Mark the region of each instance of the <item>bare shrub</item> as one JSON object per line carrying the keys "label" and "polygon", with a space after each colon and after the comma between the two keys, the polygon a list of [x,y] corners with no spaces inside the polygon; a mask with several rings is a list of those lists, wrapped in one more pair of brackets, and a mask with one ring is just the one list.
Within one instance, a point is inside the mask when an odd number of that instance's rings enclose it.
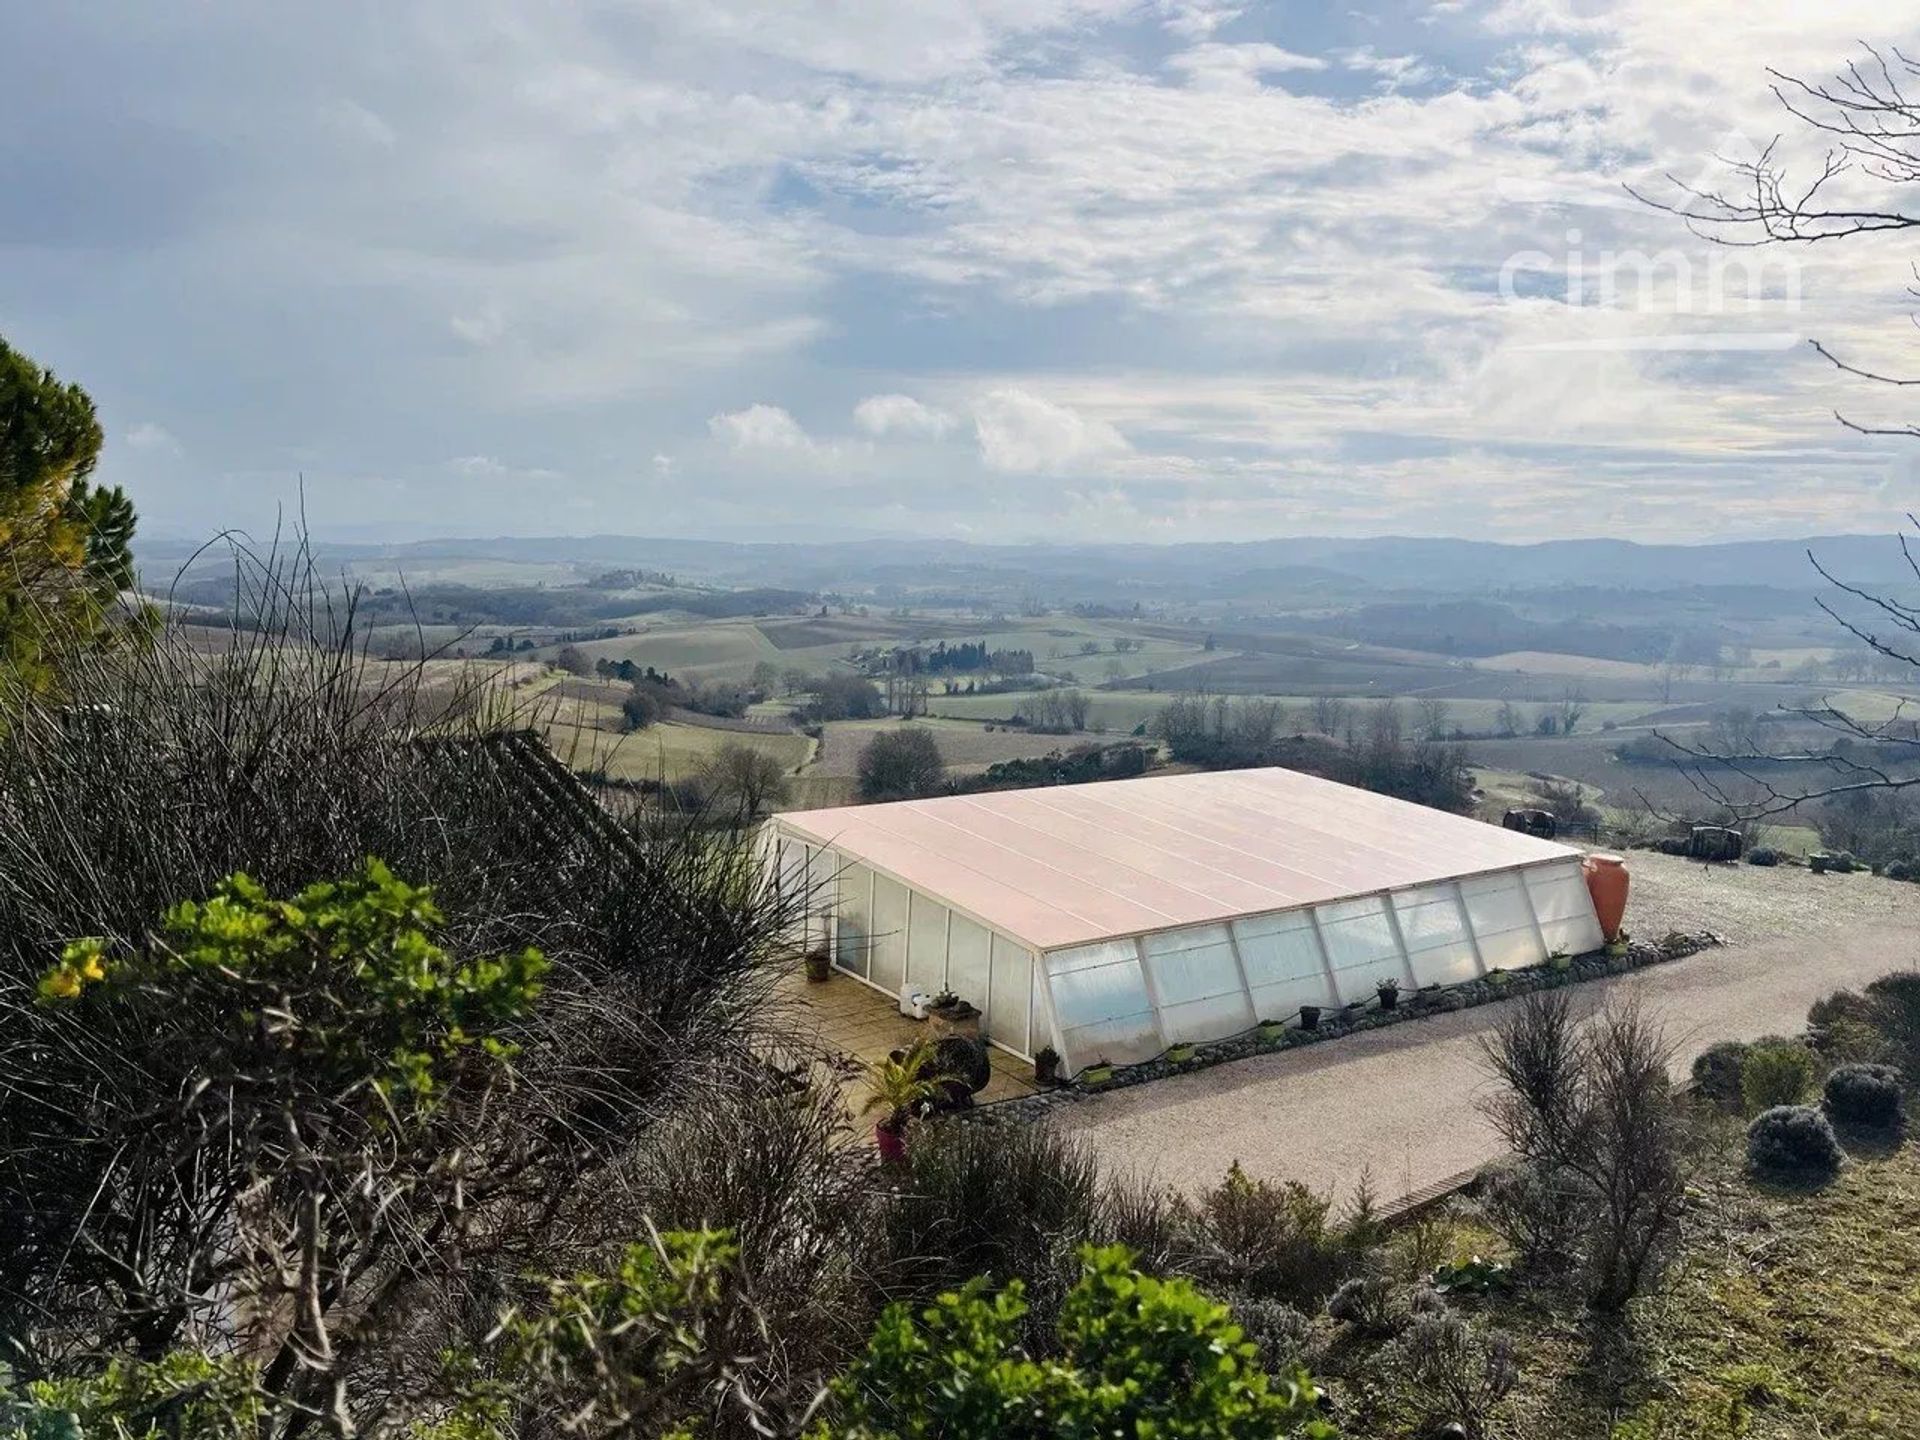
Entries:
{"label": "bare shrub", "polygon": [[1410,1403],[1425,1410],[1433,1423],[1457,1422],[1471,1440],[1483,1440],[1497,1420],[1499,1409],[1519,1378],[1512,1340],[1502,1332],[1483,1330],[1456,1314],[1434,1313],[1416,1317],[1393,1347],[1393,1367]]}
{"label": "bare shrub", "polygon": [[1275,1183],[1250,1177],[1235,1163],[1220,1183],[1196,1204],[1181,1202],[1178,1213],[1181,1247],[1176,1262],[1180,1270],[1208,1286],[1315,1309],[1356,1270],[1361,1250],[1331,1218],[1331,1201],[1296,1182]]}
{"label": "bare shrub", "polygon": [[1488,1224],[1508,1242],[1521,1266],[1536,1272],[1553,1270],[1578,1251],[1581,1207],[1573,1202],[1574,1182],[1556,1183],[1555,1173],[1521,1160],[1497,1167],[1483,1179],[1479,1203]]}
{"label": "bare shrub", "polygon": [[1106,1239],[1108,1190],[1090,1148],[1077,1138],[1041,1125],[993,1126],[957,1120],[936,1120],[919,1131],[895,1186],[879,1204],[862,1264],[881,1301],[926,1300],[982,1274],[1001,1284],[1018,1277],[1025,1282],[1030,1308],[1024,1331],[1034,1345],[1048,1345],[1059,1303],[1078,1275],[1077,1247]]}
{"label": "bare shrub", "polygon": [[1658,1027],[1632,999],[1616,1000],[1585,1025],[1577,1025],[1565,991],[1541,991],[1528,996],[1484,1043],[1484,1062],[1503,1089],[1487,1106],[1489,1116],[1516,1155],[1564,1188],[1582,1223],[1589,1304],[1603,1312],[1618,1311],[1640,1291],[1675,1229],[1686,1191],[1678,1125],[1668,1074],[1673,1051]]}
{"label": "bare shrub", "polygon": [[[229,1275],[279,1296],[284,1247],[236,1256],[234,1235],[327,1236],[293,1266],[319,1307],[260,1368],[274,1400],[261,1440],[312,1426],[321,1410],[342,1431],[403,1429],[443,1351],[475,1346],[527,1274],[570,1272],[611,1239],[632,1240],[644,1227],[631,1190],[611,1180],[635,1141],[666,1120],[763,1072],[754,1056],[789,918],[751,848],[690,826],[625,824],[597,806],[530,736],[502,693],[444,659],[393,665],[366,654],[351,597],[330,596],[300,556],[260,559],[236,554],[236,601],[223,629],[163,625],[145,645],[78,657],[58,702],[10,693],[0,724],[0,1109],[0,1325],[17,1375],[55,1374],[76,1356],[159,1355],[182,1345],[235,1353]],[[331,1192],[291,1183],[280,1150],[236,1151],[213,1113],[182,1102],[216,1091],[202,1014],[130,1001],[76,1013],[34,1003],[35,981],[69,938],[98,935],[112,953],[140,953],[159,917],[241,870],[273,896],[352,873],[373,854],[411,885],[430,885],[446,920],[434,939],[458,959],[541,950],[552,964],[538,1002],[507,1027],[514,1080],[432,1130],[432,1155],[393,1129],[350,1185]]]}
{"label": "bare shrub", "polygon": [[1349,1325],[1360,1335],[1375,1338],[1390,1336],[1399,1330],[1407,1318],[1406,1310],[1392,1281],[1383,1274],[1369,1274],[1356,1277],[1343,1283],[1327,1301],[1326,1312],[1331,1319]]}
{"label": "bare shrub", "polygon": [[1891,1057],[1907,1074],[1920,1074],[1920,971],[1902,971],[1880,977],[1866,986],[1866,996],[1873,1006],[1871,1021],[1886,1038],[1892,1053]]}

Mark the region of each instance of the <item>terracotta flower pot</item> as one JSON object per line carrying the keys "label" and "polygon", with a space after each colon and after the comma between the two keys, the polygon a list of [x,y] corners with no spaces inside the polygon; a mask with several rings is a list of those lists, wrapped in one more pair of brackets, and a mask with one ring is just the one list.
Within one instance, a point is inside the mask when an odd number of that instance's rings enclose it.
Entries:
{"label": "terracotta flower pot", "polygon": [[1630,887],[1630,878],[1621,856],[1596,852],[1585,858],[1583,871],[1604,940],[1613,941],[1620,933]]}

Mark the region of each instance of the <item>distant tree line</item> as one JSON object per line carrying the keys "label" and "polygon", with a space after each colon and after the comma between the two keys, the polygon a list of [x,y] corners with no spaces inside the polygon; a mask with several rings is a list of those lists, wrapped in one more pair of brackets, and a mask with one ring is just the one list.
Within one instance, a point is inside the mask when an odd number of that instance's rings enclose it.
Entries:
{"label": "distant tree line", "polygon": [[[1153,719],[1149,730],[1164,742],[1173,760],[1216,770],[1281,765],[1444,810],[1464,813],[1473,805],[1469,757],[1461,745],[1409,733],[1398,702],[1388,701],[1371,707],[1357,720],[1349,707],[1317,704],[1311,712],[1322,731],[1321,735],[1287,734],[1289,711],[1279,702],[1259,698],[1231,701],[1225,696],[1184,695],[1171,700]],[[1343,720],[1346,726],[1338,743],[1332,736]]]}
{"label": "distant tree line", "polygon": [[607,675],[631,681],[629,692],[622,702],[622,713],[629,730],[643,729],[661,719],[672,708],[723,718],[742,718],[752,704],[765,696],[746,685],[726,681],[686,683],[650,666],[637,670],[630,661],[611,662]]}
{"label": "distant tree line", "polygon": [[1000,674],[1030,674],[1036,669],[1033,653],[1025,649],[989,650],[985,642],[964,642],[950,647],[943,640],[930,649],[917,646],[899,646],[878,656],[874,669],[879,673],[902,675],[937,675],[985,671]]}

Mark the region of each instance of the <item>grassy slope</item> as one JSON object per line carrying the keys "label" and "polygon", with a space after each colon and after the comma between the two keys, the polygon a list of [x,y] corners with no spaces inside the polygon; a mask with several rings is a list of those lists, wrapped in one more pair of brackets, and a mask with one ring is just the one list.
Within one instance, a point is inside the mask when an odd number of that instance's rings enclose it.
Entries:
{"label": "grassy slope", "polygon": [[[1813,1192],[1754,1182],[1742,1171],[1743,1122],[1716,1116],[1703,1121],[1705,1159],[1692,1187],[1683,1245],[1661,1288],[1635,1304],[1625,1325],[1596,1324],[1576,1294],[1541,1279],[1527,1279],[1511,1296],[1454,1301],[1471,1318],[1513,1336],[1521,1376],[1495,1435],[1538,1440],[1909,1440],[1920,1437],[1920,1217],[1920,1155],[1912,1145],[1848,1144],[1854,1160],[1831,1186]],[[1322,1321],[1316,1327],[1332,1339],[1326,1360],[1347,1440],[1391,1440],[1419,1433],[1420,1416],[1382,1377],[1389,1357]],[[1451,1225],[1446,1254],[1501,1256],[1498,1238],[1469,1220]]]}

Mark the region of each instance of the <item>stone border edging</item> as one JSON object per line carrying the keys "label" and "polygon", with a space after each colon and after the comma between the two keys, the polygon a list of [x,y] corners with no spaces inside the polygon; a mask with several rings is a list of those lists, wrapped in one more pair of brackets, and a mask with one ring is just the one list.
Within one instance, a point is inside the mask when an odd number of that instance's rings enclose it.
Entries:
{"label": "stone border edging", "polygon": [[[1450,987],[1404,993],[1400,1005],[1390,1010],[1324,1012],[1318,1030],[1287,1028],[1276,1042],[1263,1039],[1258,1028],[1221,1041],[1195,1044],[1192,1058],[1175,1064],[1163,1056],[1116,1070],[1111,1080],[1095,1088],[1071,1081],[1054,1088],[951,1112],[951,1118],[987,1123],[1016,1123],[1040,1119],[1057,1107],[1139,1084],[1337,1039],[1347,1035],[1511,999],[1539,990],[1565,987],[1678,960],[1724,943],[1720,936],[1705,930],[1693,933],[1673,932],[1658,944],[1637,942],[1619,956],[1596,950],[1573,958],[1564,972],[1544,964],[1504,973],[1508,978],[1500,983],[1484,977]],[[1470,1180],[1477,1171],[1440,1183],[1456,1188]]]}

